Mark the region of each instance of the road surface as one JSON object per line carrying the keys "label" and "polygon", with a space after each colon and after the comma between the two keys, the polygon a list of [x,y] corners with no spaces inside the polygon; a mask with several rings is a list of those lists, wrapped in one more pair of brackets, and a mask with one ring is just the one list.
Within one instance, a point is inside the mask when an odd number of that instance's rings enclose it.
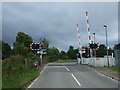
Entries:
{"label": "road surface", "polygon": [[44,69],[37,79],[28,87],[31,88],[118,88],[118,82],[114,80],[112,80],[106,77],[101,74],[97,73],[98,72],[93,71],[86,66],[80,65],[75,63],[71,63],[63,64],[59,63],[61,64],[48,64]]}

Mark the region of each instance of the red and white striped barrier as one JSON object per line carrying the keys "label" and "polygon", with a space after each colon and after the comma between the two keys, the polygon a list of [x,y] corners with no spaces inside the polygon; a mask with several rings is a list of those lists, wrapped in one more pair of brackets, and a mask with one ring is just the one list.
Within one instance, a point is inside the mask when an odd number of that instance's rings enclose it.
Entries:
{"label": "red and white striped barrier", "polygon": [[81,59],[82,59],[82,46],[80,42],[80,36],[79,27],[77,23],[77,29],[78,39],[79,51]]}
{"label": "red and white striped barrier", "polygon": [[[90,33],[89,21],[88,16],[88,12],[86,12],[86,22],[87,26],[88,36],[89,43],[91,43],[92,39]],[[92,48],[91,50],[90,48],[90,52],[91,58],[93,55]]]}

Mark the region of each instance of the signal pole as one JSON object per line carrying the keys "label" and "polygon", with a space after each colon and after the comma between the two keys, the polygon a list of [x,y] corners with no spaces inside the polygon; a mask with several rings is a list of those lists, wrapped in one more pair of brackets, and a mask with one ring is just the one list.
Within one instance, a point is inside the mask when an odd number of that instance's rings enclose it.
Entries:
{"label": "signal pole", "polygon": [[[96,50],[94,50],[94,56],[96,59]],[[94,37],[94,44],[95,42],[95,33],[93,33]]]}
{"label": "signal pole", "polygon": [[106,44],[107,52],[107,56],[108,66],[109,68],[109,63],[108,52],[108,45],[107,34],[107,25],[104,25],[104,27],[106,31]]}

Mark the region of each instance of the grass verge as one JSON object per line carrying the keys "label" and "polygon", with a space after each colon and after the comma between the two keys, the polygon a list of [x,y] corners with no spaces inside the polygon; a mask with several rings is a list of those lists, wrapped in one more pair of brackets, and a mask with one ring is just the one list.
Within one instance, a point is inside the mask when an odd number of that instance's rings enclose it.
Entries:
{"label": "grass verge", "polygon": [[21,88],[25,86],[25,84],[26,84],[30,81],[34,79],[39,75],[40,71],[41,70],[32,69],[30,69],[26,72],[22,73],[18,75],[14,75],[9,77],[4,77],[3,75],[2,81],[3,81],[2,86],[3,90],[5,88]]}
{"label": "grass verge", "polygon": [[107,67],[105,68],[111,69],[111,70],[120,72],[120,67]]}

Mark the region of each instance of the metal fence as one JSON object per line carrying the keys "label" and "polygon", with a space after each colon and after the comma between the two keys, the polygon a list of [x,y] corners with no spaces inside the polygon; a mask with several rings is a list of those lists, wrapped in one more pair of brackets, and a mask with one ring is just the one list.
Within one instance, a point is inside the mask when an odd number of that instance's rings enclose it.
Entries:
{"label": "metal fence", "polygon": [[82,59],[81,64],[87,64],[91,66],[97,67],[101,67],[108,66],[108,60],[109,60],[109,66],[117,66],[115,64],[115,60],[117,59],[113,58],[110,58],[107,60],[107,58],[83,58],[83,61]]}
{"label": "metal fence", "polygon": [[120,68],[120,49],[115,49],[114,52],[115,56],[113,59],[110,55],[108,58],[108,60],[107,59],[106,55],[104,58],[97,58],[99,57],[95,58],[84,58],[81,60],[81,64],[85,64],[90,65],[96,67],[101,67],[108,66],[108,62],[109,59],[109,66],[119,66]]}

